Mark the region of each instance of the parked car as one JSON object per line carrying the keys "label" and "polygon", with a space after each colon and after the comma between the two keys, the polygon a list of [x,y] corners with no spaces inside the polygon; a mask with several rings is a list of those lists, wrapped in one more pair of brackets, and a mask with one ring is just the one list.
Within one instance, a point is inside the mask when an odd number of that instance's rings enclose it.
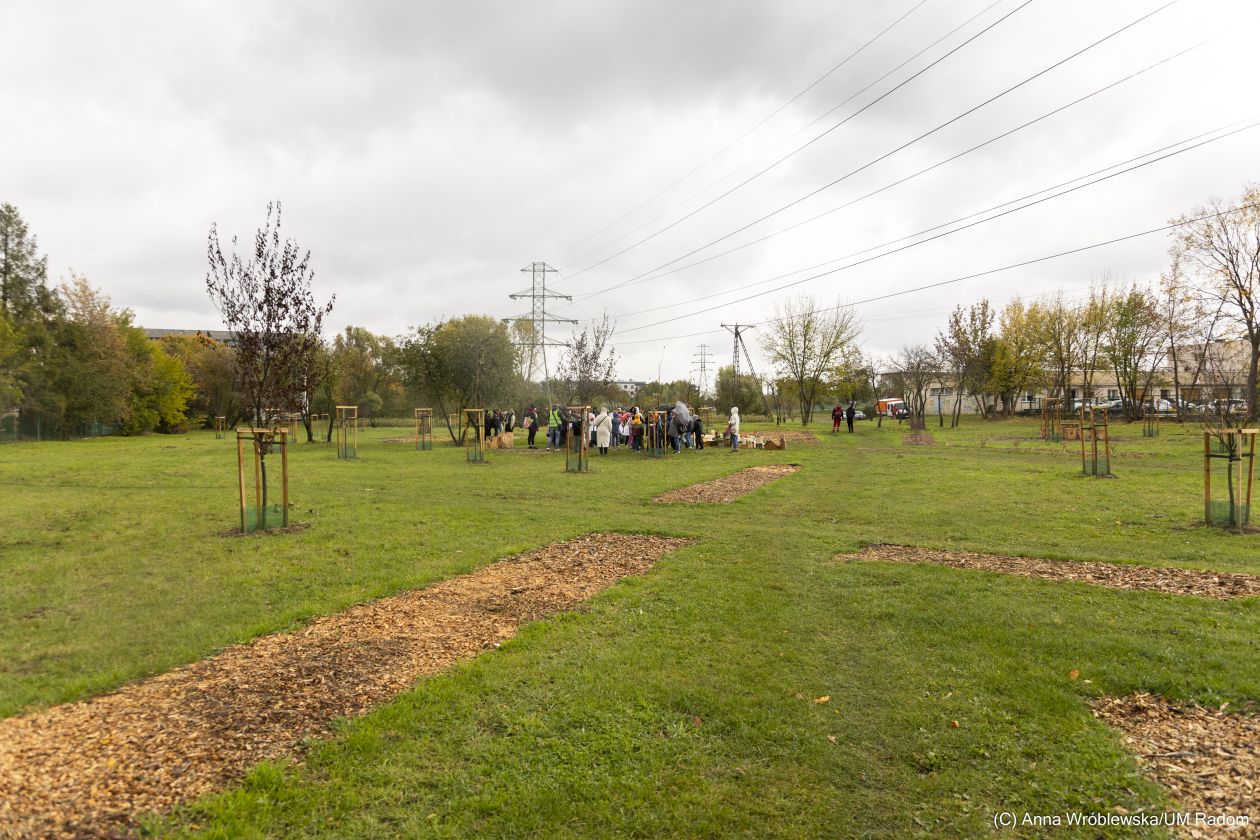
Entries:
{"label": "parked car", "polygon": [[867,419],[865,413],[860,410],[855,410],[854,417],[855,420],[862,420]]}

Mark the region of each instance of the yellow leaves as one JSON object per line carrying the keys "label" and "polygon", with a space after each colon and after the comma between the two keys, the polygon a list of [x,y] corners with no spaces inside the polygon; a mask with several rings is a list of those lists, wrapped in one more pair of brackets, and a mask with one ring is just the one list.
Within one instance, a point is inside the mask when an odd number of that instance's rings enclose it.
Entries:
{"label": "yellow leaves", "polygon": [[1074,668],[1069,671],[1068,676],[1069,680],[1074,681],[1079,677],[1080,673],[1078,669]]}
{"label": "yellow leaves", "polygon": [[820,704],[820,705],[828,703],[831,699],[829,695],[825,695],[818,697],[814,700],[815,704]]}

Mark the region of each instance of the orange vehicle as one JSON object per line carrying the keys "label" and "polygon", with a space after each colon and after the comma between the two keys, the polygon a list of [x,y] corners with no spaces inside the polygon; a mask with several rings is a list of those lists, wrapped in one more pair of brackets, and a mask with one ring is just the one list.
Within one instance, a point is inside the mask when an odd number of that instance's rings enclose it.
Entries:
{"label": "orange vehicle", "polygon": [[877,401],[876,406],[876,412],[881,415],[895,419],[903,417],[908,414],[908,408],[903,400],[899,398],[884,398]]}

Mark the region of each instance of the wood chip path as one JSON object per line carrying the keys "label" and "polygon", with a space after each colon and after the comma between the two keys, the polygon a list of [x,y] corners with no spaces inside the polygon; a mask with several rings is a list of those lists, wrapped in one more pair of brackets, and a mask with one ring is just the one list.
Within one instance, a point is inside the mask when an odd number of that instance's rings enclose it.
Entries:
{"label": "wood chip path", "polygon": [[951,552],[896,545],[876,545],[856,554],[841,555],[836,558],[841,561],[864,560],[937,564],[960,568],[990,571],[1051,580],[1084,582],[1119,589],[1156,591],[1221,599],[1260,596],[1260,576],[1188,569],[1162,568],[1088,561],[1064,561],[962,552]]}
{"label": "wood chip path", "polygon": [[572,608],[627,576],[642,574],[662,555],[686,544],[687,540],[615,534],[591,534],[492,564],[473,573],[316,619],[299,631],[263,637],[175,671],[129,685],[111,694],[0,722],[0,837],[107,837],[126,830],[140,813],[165,810],[232,782],[260,761],[299,755],[303,739],[325,734],[338,716],[360,714],[408,689],[419,676],[435,674],[512,636],[525,623]]}
{"label": "wood chip path", "polygon": [[1181,828],[1182,837],[1260,837],[1260,719],[1196,706],[1179,707],[1162,698],[1143,693],[1117,698],[1101,698],[1093,703],[1094,716],[1123,733],[1125,743],[1149,775],[1167,788],[1182,810],[1213,815],[1249,816],[1249,827],[1188,825]]}
{"label": "wood chip path", "polygon": [[728,503],[752,492],[762,486],[799,470],[799,465],[765,465],[747,468],[731,475],[673,490],[653,498],[657,502],[680,502],[692,504],[711,503]]}

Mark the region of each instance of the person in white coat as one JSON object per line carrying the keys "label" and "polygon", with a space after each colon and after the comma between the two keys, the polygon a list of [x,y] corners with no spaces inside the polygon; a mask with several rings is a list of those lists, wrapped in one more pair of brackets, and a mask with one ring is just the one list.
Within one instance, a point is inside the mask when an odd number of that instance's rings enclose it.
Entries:
{"label": "person in white coat", "polygon": [[740,419],[738,406],[730,408],[730,416],[728,420],[728,429],[730,436],[732,451],[738,451],[739,446]]}
{"label": "person in white coat", "polygon": [[601,455],[606,455],[608,452],[612,430],[612,416],[605,406],[595,418],[593,426],[596,434],[596,442]]}

